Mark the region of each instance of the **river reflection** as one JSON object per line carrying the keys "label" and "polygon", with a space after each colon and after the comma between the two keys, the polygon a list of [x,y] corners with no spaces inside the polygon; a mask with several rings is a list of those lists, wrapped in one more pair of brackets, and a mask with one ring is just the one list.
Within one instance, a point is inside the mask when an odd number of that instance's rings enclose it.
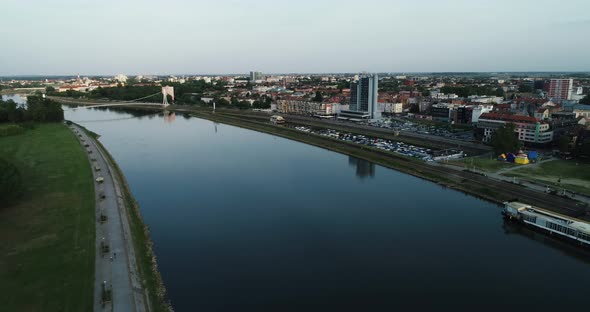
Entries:
{"label": "river reflection", "polygon": [[372,178],[375,176],[375,164],[369,161],[351,156],[350,155],[348,160],[350,166],[355,168],[356,170],[356,175],[359,179]]}
{"label": "river reflection", "polygon": [[590,251],[586,248],[581,248],[578,244],[563,240],[558,237],[546,234],[546,233],[528,228],[510,221],[504,221],[502,228],[506,235],[515,235],[527,238],[548,248],[552,248],[568,256],[573,257],[590,264]]}

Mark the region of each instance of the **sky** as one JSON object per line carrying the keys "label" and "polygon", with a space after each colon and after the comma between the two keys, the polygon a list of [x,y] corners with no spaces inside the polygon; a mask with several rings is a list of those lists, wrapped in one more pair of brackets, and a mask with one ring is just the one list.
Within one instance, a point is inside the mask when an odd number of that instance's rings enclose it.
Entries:
{"label": "sky", "polygon": [[372,0],[206,0],[91,0],[3,0],[0,9],[0,75],[108,75],[121,73],[130,75],[201,74],[238,74],[255,70],[267,73],[382,72],[571,71],[590,71],[590,0]]}

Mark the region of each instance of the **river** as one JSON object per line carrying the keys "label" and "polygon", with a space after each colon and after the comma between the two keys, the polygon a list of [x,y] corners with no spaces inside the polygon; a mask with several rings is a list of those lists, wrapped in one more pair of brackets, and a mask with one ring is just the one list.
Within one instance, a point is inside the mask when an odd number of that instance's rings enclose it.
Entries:
{"label": "river", "polygon": [[493,307],[552,310],[586,306],[590,273],[590,256],[580,249],[519,227],[505,224],[496,205],[372,163],[279,137],[191,117],[156,115],[137,117],[127,113],[102,109],[67,109],[65,117],[101,135],[100,139],[122,168],[151,232],[160,270],[172,304],[177,311],[350,310],[434,309],[475,310]]}

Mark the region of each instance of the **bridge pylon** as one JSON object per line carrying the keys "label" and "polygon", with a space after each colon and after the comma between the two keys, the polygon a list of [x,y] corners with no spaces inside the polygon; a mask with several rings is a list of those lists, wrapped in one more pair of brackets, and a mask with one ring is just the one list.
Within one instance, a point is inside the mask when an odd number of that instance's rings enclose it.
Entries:
{"label": "bridge pylon", "polygon": [[169,94],[174,102],[174,87],[172,86],[163,86],[162,89],[163,101],[162,105],[165,107],[169,106],[171,104],[169,103],[168,102],[167,97]]}

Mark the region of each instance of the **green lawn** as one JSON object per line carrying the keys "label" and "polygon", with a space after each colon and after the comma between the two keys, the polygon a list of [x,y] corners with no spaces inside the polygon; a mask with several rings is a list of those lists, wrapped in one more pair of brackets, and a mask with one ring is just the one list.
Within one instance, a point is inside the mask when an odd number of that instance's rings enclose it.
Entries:
{"label": "green lawn", "polygon": [[512,171],[506,174],[508,176],[514,176],[539,183],[546,184],[559,188],[563,188],[582,193],[590,194],[590,163],[573,160],[555,160],[540,164],[537,168],[523,168]]}
{"label": "green lawn", "polygon": [[25,193],[18,201],[10,205],[0,202],[0,311],[91,311],[93,307],[94,260],[95,254],[94,189],[91,169],[84,151],[72,132],[64,124],[42,124],[33,129],[29,129],[20,135],[0,138],[0,157],[14,163],[21,172]]}
{"label": "green lawn", "polygon": [[477,170],[481,170],[489,172],[495,172],[501,169],[508,168],[515,166],[514,164],[502,161],[499,161],[495,159],[490,159],[489,155],[485,157],[471,157],[462,159],[458,161],[453,161],[449,163],[451,164],[471,169],[475,168]]}

